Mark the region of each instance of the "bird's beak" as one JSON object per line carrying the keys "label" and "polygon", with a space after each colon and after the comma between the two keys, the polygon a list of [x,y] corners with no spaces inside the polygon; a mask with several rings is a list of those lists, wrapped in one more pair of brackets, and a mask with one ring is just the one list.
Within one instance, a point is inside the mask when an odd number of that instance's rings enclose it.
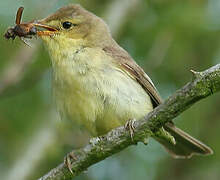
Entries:
{"label": "bird's beak", "polygon": [[32,23],[36,28],[37,26],[37,35],[40,36],[49,36],[54,34],[58,32],[58,28],[57,30],[56,28],[45,24],[41,21],[36,21]]}

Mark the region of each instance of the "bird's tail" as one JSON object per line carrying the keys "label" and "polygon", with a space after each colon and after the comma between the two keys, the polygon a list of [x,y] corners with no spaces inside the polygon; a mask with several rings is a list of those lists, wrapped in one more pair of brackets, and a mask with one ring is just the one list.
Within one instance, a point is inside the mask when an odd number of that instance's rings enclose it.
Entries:
{"label": "bird's tail", "polygon": [[171,123],[167,123],[164,127],[164,129],[170,133],[170,135],[174,137],[175,141],[175,143],[173,143],[165,138],[161,137],[154,137],[159,143],[163,145],[168,152],[175,158],[189,158],[193,155],[209,155],[213,153],[212,149],[198,140],[192,137],[185,132],[178,128],[173,124]]}

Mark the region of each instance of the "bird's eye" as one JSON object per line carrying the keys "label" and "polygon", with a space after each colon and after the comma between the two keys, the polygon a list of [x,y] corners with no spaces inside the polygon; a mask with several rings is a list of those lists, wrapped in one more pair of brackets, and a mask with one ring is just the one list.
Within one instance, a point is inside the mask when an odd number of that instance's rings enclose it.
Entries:
{"label": "bird's eye", "polygon": [[62,23],[63,28],[65,29],[69,29],[72,25],[72,23],[67,21],[66,21]]}

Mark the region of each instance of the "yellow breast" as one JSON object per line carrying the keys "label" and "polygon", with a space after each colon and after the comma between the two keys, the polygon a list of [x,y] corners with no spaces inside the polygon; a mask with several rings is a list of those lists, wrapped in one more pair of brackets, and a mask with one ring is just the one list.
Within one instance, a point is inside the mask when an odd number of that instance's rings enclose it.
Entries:
{"label": "yellow breast", "polygon": [[104,53],[100,48],[78,48],[75,52],[69,55],[52,57],[53,71],[53,83],[54,91],[59,111],[65,116],[73,121],[77,125],[85,127],[93,136],[105,133],[111,129],[124,124],[128,119],[138,119],[142,117],[153,109],[150,98],[140,85],[126,74],[115,66],[111,58]]}

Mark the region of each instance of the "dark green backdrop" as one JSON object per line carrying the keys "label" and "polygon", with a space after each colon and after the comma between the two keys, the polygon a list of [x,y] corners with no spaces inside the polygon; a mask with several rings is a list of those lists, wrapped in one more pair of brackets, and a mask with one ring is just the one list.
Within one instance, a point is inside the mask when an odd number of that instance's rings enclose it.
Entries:
{"label": "dark green backdrop", "polygon": [[[126,49],[153,80],[164,99],[181,87],[191,79],[190,69],[201,71],[220,62],[220,4],[219,0],[174,1],[170,0],[153,0],[149,1],[139,0],[85,0],[71,1],[65,0],[61,1],[55,0],[25,0],[19,1],[9,0],[0,2],[0,133],[0,170],[1,178],[8,180],[33,180],[45,174],[48,170],[62,162],[65,153],[74,147],[74,141],[81,140],[71,131],[64,131],[64,127],[55,110],[51,90],[50,80],[51,72],[48,54],[40,41],[35,43],[32,48],[25,46],[20,40],[8,41],[3,38],[3,34],[8,26],[14,25],[15,15],[18,7],[22,5],[25,7],[23,21],[42,18],[64,5],[71,3],[79,3],[99,16],[103,17],[109,25],[117,42]],[[168,179],[189,180],[194,179],[207,180],[205,179],[216,180],[220,178],[220,144],[219,140],[220,132],[220,94],[216,94],[198,103],[178,117],[175,121],[180,127],[206,143],[214,149],[214,155],[206,157],[194,157],[189,160],[174,160],[162,149],[160,145],[153,141],[147,146],[141,144],[131,147],[116,155],[90,168],[76,179],[81,180],[131,180],[135,179],[142,180],[161,180]]]}

